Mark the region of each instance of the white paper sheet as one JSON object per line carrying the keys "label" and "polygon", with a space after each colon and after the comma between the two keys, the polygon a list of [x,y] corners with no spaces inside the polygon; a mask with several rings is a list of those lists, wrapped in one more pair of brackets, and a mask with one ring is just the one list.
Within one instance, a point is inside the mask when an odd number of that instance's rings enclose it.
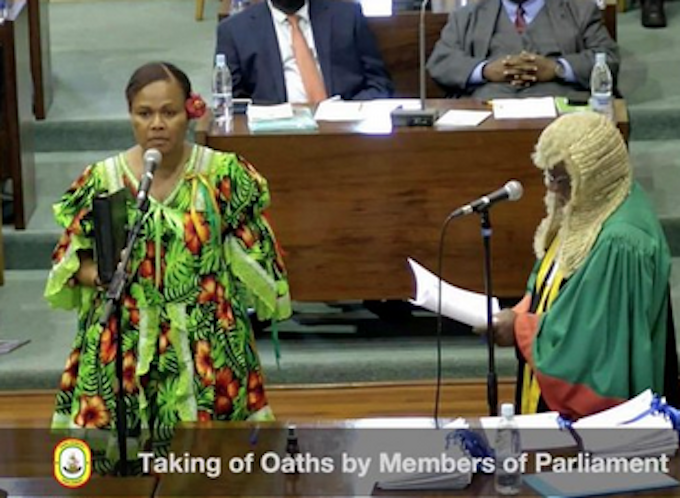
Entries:
{"label": "white paper sheet", "polygon": [[[653,398],[653,394],[651,390],[647,389],[635,397],[623,403],[606,410],[593,415],[582,418],[573,424],[575,429],[588,429],[595,428],[600,429],[613,428],[621,425],[635,418],[649,409]],[[664,427],[672,427],[671,421],[665,421],[664,416],[654,416],[650,415],[639,421],[649,425],[634,423],[635,427],[641,427],[656,428],[658,421],[662,421]]]}
{"label": "white paper sheet", "polygon": [[356,101],[326,100],[319,103],[316,110],[315,117],[315,121],[358,121],[364,119],[364,116],[362,112],[362,102]]}
{"label": "white paper sheet", "polygon": [[[442,282],[442,304],[441,309],[442,315],[474,327],[484,327],[487,322],[487,303],[485,295],[456,287],[446,282]],[[416,296],[411,303],[436,313],[438,309],[438,289],[439,281],[438,277],[415,261],[410,258],[408,260],[416,281]],[[500,309],[498,301],[494,296],[492,300],[492,313],[497,313]]]}
{"label": "white paper sheet", "polygon": [[389,113],[396,108],[401,107],[405,109],[416,110],[420,109],[421,104],[419,99],[377,99],[369,101],[364,101],[362,108],[364,113],[368,115],[382,114]]}
{"label": "white paper sheet", "polygon": [[258,105],[248,105],[247,115],[249,121],[257,121],[272,120],[292,118],[294,115],[292,104],[288,103],[266,106]]}
{"label": "white paper sheet", "polygon": [[476,127],[491,115],[491,111],[467,110],[449,110],[435,122],[437,127]]}
{"label": "white paper sheet", "polygon": [[553,97],[539,97],[537,98],[509,99],[495,99],[492,101],[493,113],[495,119],[517,119],[540,118],[555,118],[557,114]]}

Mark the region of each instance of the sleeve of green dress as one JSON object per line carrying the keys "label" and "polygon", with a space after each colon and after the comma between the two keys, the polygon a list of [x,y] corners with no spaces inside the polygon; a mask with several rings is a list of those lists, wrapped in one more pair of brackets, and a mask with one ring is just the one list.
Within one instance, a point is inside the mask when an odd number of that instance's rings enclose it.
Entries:
{"label": "sleeve of green dress", "polygon": [[290,316],[291,312],[289,289],[282,252],[277,242],[266,211],[270,203],[270,193],[266,180],[245,160],[232,154],[225,154],[223,160],[226,167],[223,175],[217,177],[219,194],[226,203],[224,211],[225,240],[224,244],[227,260],[234,275],[245,288],[248,304],[254,308],[260,320],[272,319],[281,320]]}
{"label": "sleeve of green dress", "polygon": [[624,232],[612,233],[597,243],[583,267],[567,281],[549,312],[545,313],[530,336],[517,337],[518,346],[537,374],[542,394],[551,409],[577,417],[609,407],[648,388],[662,392],[663,380],[667,281],[663,282],[657,267],[663,264],[652,244]]}
{"label": "sleeve of green dress", "polygon": [[83,299],[91,297],[93,289],[71,282],[80,265],[78,251],[93,249],[93,228],[90,214],[93,199],[100,189],[94,166],[89,166],[53,207],[56,222],[64,230],[52,254],[52,267],[48,277],[45,292],[45,296],[52,307],[71,309],[79,307]]}

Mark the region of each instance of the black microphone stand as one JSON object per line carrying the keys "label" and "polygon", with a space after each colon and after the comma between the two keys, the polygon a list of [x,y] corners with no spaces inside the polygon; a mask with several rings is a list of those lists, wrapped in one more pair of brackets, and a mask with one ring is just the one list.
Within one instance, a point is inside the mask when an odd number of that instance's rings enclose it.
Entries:
{"label": "black microphone stand", "polygon": [[495,366],[495,332],[493,327],[492,306],[492,295],[491,252],[490,242],[492,233],[492,229],[489,214],[488,207],[479,211],[481,219],[481,232],[483,240],[484,250],[484,273],[485,289],[487,300],[487,335],[488,357],[487,390],[487,397],[489,409],[489,416],[497,416],[497,401],[498,393],[497,378]]}
{"label": "black microphone stand", "polygon": [[121,325],[121,319],[120,306],[122,297],[131,275],[128,270],[132,249],[141,230],[142,224],[149,207],[148,196],[145,196],[143,201],[139,206],[137,218],[128,236],[125,248],[121,252],[120,258],[114,274],[107,288],[105,308],[100,321],[101,327],[106,327],[111,317],[115,317],[118,329],[116,347],[116,374],[118,382],[118,387],[116,399],[116,424],[119,453],[119,471],[121,476],[127,476],[127,421],[124,397],[123,346],[123,331]]}

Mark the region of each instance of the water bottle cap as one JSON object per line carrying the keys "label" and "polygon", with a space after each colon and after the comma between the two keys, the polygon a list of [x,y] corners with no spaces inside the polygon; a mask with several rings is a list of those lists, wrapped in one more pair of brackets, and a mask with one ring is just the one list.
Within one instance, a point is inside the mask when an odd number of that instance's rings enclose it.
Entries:
{"label": "water bottle cap", "polygon": [[513,417],[514,415],[514,405],[511,403],[503,403],[501,406],[501,415],[506,418]]}
{"label": "water bottle cap", "polygon": [[216,54],[215,61],[216,65],[226,65],[226,57],[224,54],[218,53],[220,54]]}
{"label": "water bottle cap", "polygon": [[606,53],[602,52],[598,53],[596,53],[596,63],[606,63],[607,55]]}

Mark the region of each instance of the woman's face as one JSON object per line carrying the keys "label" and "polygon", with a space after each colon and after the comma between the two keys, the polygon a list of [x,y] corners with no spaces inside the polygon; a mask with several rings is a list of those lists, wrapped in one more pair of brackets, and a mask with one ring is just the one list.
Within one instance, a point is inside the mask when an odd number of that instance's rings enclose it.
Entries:
{"label": "woman's face", "polygon": [[159,80],[144,87],[133,97],[130,112],[133,129],[136,142],[145,150],[152,148],[158,149],[164,156],[173,154],[182,150],[188,126],[188,119],[185,109],[185,96],[181,87],[175,79],[169,80]]}

